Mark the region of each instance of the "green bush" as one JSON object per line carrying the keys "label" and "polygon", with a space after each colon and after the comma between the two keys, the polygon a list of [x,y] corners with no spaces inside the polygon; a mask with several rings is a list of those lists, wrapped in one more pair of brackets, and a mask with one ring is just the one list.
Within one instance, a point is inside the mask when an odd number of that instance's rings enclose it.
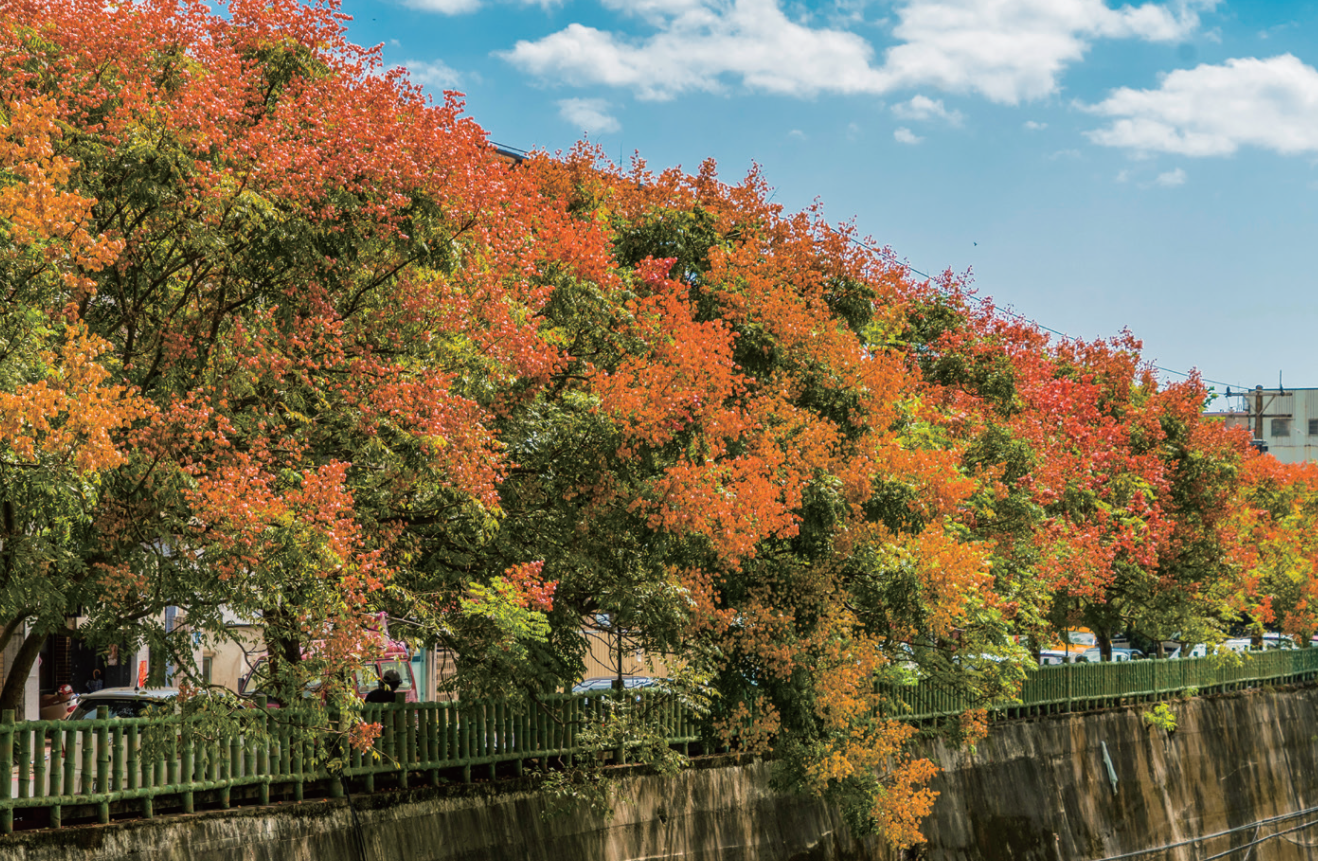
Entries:
{"label": "green bush", "polygon": [[1143,712],[1143,719],[1147,726],[1160,728],[1170,733],[1174,732],[1177,727],[1177,721],[1175,715],[1167,704],[1163,703],[1156,706],[1152,712]]}

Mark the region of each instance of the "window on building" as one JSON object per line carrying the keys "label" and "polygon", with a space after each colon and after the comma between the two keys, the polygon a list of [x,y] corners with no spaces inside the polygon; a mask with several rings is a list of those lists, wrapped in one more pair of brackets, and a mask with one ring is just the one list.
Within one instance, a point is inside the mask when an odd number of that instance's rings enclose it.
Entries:
{"label": "window on building", "polygon": [[1310,436],[1314,436],[1318,435],[1318,419],[1310,419],[1308,422],[1308,433]]}
{"label": "window on building", "polygon": [[1287,418],[1273,418],[1271,421],[1271,437],[1287,437],[1291,435],[1291,419]]}
{"label": "window on building", "polygon": [[213,683],[213,656],[209,655],[203,655],[202,666],[202,680],[204,684],[209,685]]}

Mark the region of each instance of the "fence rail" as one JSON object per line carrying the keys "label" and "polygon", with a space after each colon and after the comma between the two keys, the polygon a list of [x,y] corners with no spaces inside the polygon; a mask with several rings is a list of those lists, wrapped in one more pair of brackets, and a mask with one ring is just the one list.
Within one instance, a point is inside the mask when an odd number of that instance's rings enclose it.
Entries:
{"label": "fence rail", "polygon": [[[1136,661],[1113,663],[1081,663],[1040,667],[1029,672],[1016,701],[992,704],[989,709],[1002,718],[1113,706],[1124,701],[1155,700],[1193,690],[1205,696],[1257,685],[1296,683],[1318,679],[1318,648],[1246,654],[1238,664],[1211,658]],[[959,714],[969,709],[985,706],[971,692],[948,690],[930,682],[912,686],[890,686],[887,692],[896,712],[909,721],[927,721]]]}
{"label": "fence rail", "polygon": [[[578,737],[583,730],[603,722],[613,708],[644,709],[673,746],[701,742],[698,720],[672,697],[653,689],[552,696],[531,710],[502,702],[365,705],[364,720],[382,727],[373,749],[364,752],[300,731],[297,715],[263,708],[244,713],[251,731],[226,738],[206,737],[180,717],[18,722],[7,711],[0,722],[0,772],[10,776],[0,782],[0,832],[8,834],[18,827],[58,827],[69,821],[109,821],[112,815],[151,817],[166,811],[192,812],[198,805],[216,806],[344,795],[346,785],[372,793],[380,784],[408,788],[415,780],[434,785],[447,776],[469,782],[473,767],[486,767],[491,777],[499,764],[520,775],[526,762],[585,755]],[[1163,698],[1193,689],[1207,695],[1264,683],[1293,683],[1318,680],[1318,648],[1252,655],[1236,666],[1209,658],[1043,667],[1030,672],[1016,701],[993,705],[995,715],[1008,718]],[[925,683],[887,690],[903,720],[935,721],[981,705],[970,696]],[[331,748],[347,751],[332,772],[323,765]],[[625,761],[624,748],[608,753],[616,761]]]}

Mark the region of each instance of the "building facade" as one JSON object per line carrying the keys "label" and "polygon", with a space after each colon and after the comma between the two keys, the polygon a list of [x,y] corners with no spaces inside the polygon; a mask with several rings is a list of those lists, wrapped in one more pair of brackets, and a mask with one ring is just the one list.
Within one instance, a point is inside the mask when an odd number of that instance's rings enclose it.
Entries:
{"label": "building facade", "polygon": [[1285,464],[1318,460],[1318,388],[1282,389],[1265,389],[1261,387],[1237,392],[1227,391],[1227,410],[1207,414],[1220,418],[1230,426],[1242,427],[1248,430],[1259,447],[1266,445],[1266,451]]}

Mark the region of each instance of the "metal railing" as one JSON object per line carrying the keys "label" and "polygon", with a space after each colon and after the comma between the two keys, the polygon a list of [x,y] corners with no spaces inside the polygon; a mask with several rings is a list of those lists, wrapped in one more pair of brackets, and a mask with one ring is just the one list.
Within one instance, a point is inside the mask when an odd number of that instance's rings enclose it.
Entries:
{"label": "metal railing", "polygon": [[[372,750],[351,749],[341,738],[318,736],[300,724],[296,713],[262,708],[245,710],[239,719],[249,731],[223,738],[207,737],[182,717],[16,722],[9,711],[0,716],[0,775],[0,832],[8,834],[18,827],[57,827],[71,821],[109,822],[112,816],[152,816],[169,811],[192,812],[199,805],[226,808],[234,804],[342,796],[348,788],[360,791],[471,779],[472,767],[485,766],[492,777],[498,764],[520,776],[526,762],[601,755],[580,743],[580,733],[603,724],[614,709],[641,709],[672,746],[702,742],[698,719],[669,694],[654,689],[633,689],[621,694],[609,690],[547,697],[535,708],[500,702],[445,702],[366,705],[361,718],[382,728]],[[1237,665],[1208,658],[1042,667],[1029,673],[1017,700],[992,706],[994,715],[1003,718],[1099,708],[1193,692],[1209,695],[1260,684],[1298,683],[1318,679],[1317,648],[1250,655]],[[967,692],[948,691],[927,680],[914,686],[890,687],[886,692],[902,720],[935,721],[981,705]],[[625,762],[626,749],[616,748],[602,755]]]}
{"label": "metal railing", "polygon": [[[1203,695],[1216,694],[1262,684],[1284,684],[1318,680],[1318,648],[1244,654],[1238,663],[1211,658],[1136,661],[1107,663],[1080,663],[1040,667],[1029,672],[1016,700],[989,705],[991,713],[1006,718],[1109,707],[1126,702],[1156,700],[1190,691]],[[888,686],[886,693],[895,710],[904,720],[927,721],[957,715],[967,710],[986,706],[972,692],[952,690],[931,681],[909,686]]]}

